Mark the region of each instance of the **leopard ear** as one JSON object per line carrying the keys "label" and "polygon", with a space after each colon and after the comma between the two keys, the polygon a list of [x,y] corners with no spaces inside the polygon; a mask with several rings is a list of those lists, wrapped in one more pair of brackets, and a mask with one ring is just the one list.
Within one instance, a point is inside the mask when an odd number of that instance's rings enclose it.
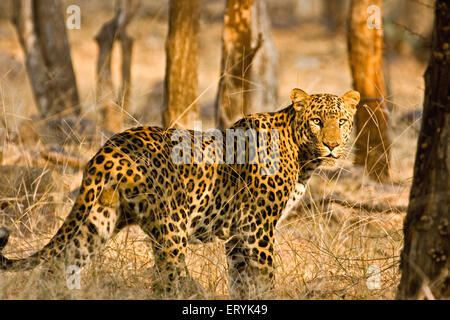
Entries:
{"label": "leopard ear", "polygon": [[358,91],[352,90],[343,95],[344,104],[345,104],[347,108],[352,111],[353,115],[356,112],[358,103],[359,103],[360,99],[360,94]]}
{"label": "leopard ear", "polygon": [[291,93],[290,97],[293,103],[294,108],[296,111],[300,111],[307,103],[310,99],[310,97],[307,93],[300,89],[296,88],[294,88],[291,92]]}

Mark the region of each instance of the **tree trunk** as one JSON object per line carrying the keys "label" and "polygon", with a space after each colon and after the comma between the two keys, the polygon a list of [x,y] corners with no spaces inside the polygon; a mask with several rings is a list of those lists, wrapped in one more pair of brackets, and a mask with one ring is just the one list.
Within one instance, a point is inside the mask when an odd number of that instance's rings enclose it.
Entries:
{"label": "tree trunk", "polygon": [[340,1],[332,0],[323,0],[323,6],[325,22],[328,28],[331,32],[335,32],[341,31],[344,27],[347,19],[349,0],[338,0]]}
{"label": "tree trunk", "polygon": [[122,106],[124,110],[128,111],[129,109],[131,82],[131,72],[132,52],[134,39],[125,32],[119,34],[121,46],[121,54],[122,52],[121,60],[121,72],[122,80],[119,93],[119,101]]}
{"label": "tree trunk", "polygon": [[[236,121],[246,115],[252,113],[253,109],[251,101],[251,75],[252,63],[256,54],[263,43],[263,33],[256,34],[252,32],[252,16],[256,6],[253,0],[227,0],[226,11],[224,19],[224,23],[221,66],[221,75],[216,102],[216,107],[218,127],[222,129],[228,128]],[[261,32],[266,28],[261,27]]]}
{"label": "tree trunk", "polygon": [[193,128],[195,121],[199,120],[198,87],[198,39],[201,0],[170,0],[169,9],[169,25],[168,36],[166,44],[166,69],[164,89],[163,122],[165,127]]}
{"label": "tree trunk", "polygon": [[450,231],[449,227],[450,215],[450,191],[449,187],[450,177],[450,53],[448,41],[450,37],[450,6],[446,0],[436,0],[435,19],[432,41],[432,52],[428,67],[425,74],[425,96],[421,130],[419,135],[415,162],[413,184],[411,190],[408,210],[404,225],[404,234],[405,242],[401,257],[402,276],[397,295],[398,299],[450,299]]}
{"label": "tree trunk", "polygon": [[[116,12],[114,18],[103,25],[96,37],[96,39],[99,49],[97,64],[97,100],[101,107],[101,121],[99,121],[104,127],[113,132],[117,132],[121,130],[129,106],[129,102],[131,79],[131,64],[133,40],[127,33],[127,26],[134,16],[140,4],[139,0],[128,1],[120,0],[116,2]],[[118,96],[116,96],[116,91],[113,85],[111,67],[111,60],[113,47],[116,40],[119,40],[121,45],[121,74],[122,82]]]}
{"label": "tree trunk", "polygon": [[21,1],[13,1],[13,15],[12,19],[18,33],[20,42],[25,53],[27,70],[36,103],[42,117],[48,117],[73,113],[80,114],[80,106],[78,92],[70,52],[70,48],[67,36],[62,2],[57,0],[23,0]]}
{"label": "tree trunk", "polygon": [[[368,174],[373,178],[380,181],[385,181],[389,176],[390,147],[391,143],[389,135],[388,115],[384,101],[386,94],[385,82],[382,70],[382,58],[383,32],[381,28],[381,16],[382,0],[353,0],[351,4],[348,27],[348,41],[349,61],[353,78],[353,86],[361,95],[361,101],[355,117],[355,123],[357,138],[355,146],[357,150],[355,160],[356,164],[364,166]],[[377,12],[367,13],[369,7],[378,7],[379,21],[372,21],[376,19]]]}
{"label": "tree trunk", "polygon": [[277,105],[278,93],[278,53],[271,34],[271,22],[267,10],[266,0],[257,0],[253,6],[252,19],[252,39],[258,39],[259,34],[263,35],[263,42],[260,49],[253,59],[250,70],[250,82],[251,80],[250,96],[251,112],[269,112],[274,111]]}

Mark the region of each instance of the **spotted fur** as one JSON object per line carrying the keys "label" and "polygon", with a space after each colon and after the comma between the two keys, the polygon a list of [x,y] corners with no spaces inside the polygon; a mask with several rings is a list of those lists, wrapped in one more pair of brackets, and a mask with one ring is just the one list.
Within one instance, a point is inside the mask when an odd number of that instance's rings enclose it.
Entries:
{"label": "spotted fur", "polygon": [[[86,165],[79,194],[70,213],[51,241],[38,252],[25,259],[13,260],[0,255],[0,270],[19,270],[28,269],[56,257],[62,258],[67,265],[85,266],[94,253],[99,252],[108,240],[128,225],[136,224],[152,238],[155,266],[163,277],[164,290],[170,292],[178,280],[187,276],[186,257],[186,248],[189,242],[208,242],[218,238],[224,240],[228,262],[230,295],[235,298],[262,297],[274,286],[274,229],[293,192],[298,199],[314,169],[324,162],[331,162],[340,156],[352,130],[353,117],[359,100],[359,94],[353,90],[341,97],[329,94],[308,95],[300,89],[294,89],[291,94],[292,104],[279,112],[254,114],[246,117],[234,124],[233,129],[253,129],[257,132],[266,132],[262,138],[268,144],[258,144],[258,153],[265,146],[268,158],[266,163],[251,163],[248,159],[243,163],[228,164],[207,162],[195,163],[195,147],[189,163],[180,164],[173,161],[172,152],[177,142],[172,139],[175,130],[155,127],[141,127],[127,130],[112,137]],[[206,134],[200,148],[214,158],[214,139],[207,139]],[[279,152],[277,157],[270,143],[274,137],[272,129],[279,133]],[[6,245],[8,237],[6,229],[0,227],[0,251]],[[197,133],[188,130],[189,138],[194,141]],[[274,171],[268,170],[268,163],[277,165]],[[246,138],[246,151],[250,147]]]}

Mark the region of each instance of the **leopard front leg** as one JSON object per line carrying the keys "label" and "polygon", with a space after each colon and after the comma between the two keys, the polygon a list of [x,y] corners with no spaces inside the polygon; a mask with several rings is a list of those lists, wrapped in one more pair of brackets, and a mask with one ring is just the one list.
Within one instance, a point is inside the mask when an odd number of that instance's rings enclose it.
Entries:
{"label": "leopard front leg", "polygon": [[[226,242],[226,249],[229,278],[229,292],[232,299],[257,299],[268,298],[274,286],[273,244],[273,231],[265,234],[264,229],[273,230],[273,225],[270,221],[266,221],[267,223],[252,229],[252,223],[248,224],[250,229],[255,231],[252,233],[245,233],[240,236],[236,235]],[[264,227],[270,224],[272,227]]]}
{"label": "leopard front leg", "polygon": [[288,216],[291,210],[298,206],[305,193],[306,187],[306,181],[301,181],[296,183],[282,212],[280,218],[278,222],[279,225],[281,221],[285,220]]}

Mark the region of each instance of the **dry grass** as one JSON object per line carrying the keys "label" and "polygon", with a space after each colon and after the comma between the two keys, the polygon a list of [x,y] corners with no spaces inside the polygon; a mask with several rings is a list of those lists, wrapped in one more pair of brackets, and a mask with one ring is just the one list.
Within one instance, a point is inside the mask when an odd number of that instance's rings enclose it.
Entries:
{"label": "dry grass", "polygon": [[[279,225],[276,234],[276,281],[274,299],[393,299],[399,280],[399,256],[402,245],[402,229],[405,212],[369,212],[356,208],[343,207],[336,204],[324,207],[319,204],[315,207],[301,206]],[[68,290],[63,279],[48,279],[42,276],[42,269],[18,273],[0,272],[0,299],[150,299],[155,297],[150,287],[155,278],[149,240],[137,227],[131,227],[107,243],[107,248],[98,259],[83,271],[82,290]],[[392,111],[393,127],[392,182],[384,185],[373,184],[361,172],[344,161],[339,175],[329,178],[321,171],[313,178],[307,196],[337,193],[346,199],[376,203],[381,201],[394,206],[407,203],[415,151],[416,133],[413,126],[400,126],[397,120],[406,112],[421,106],[423,91],[422,76],[425,66],[406,56],[396,60],[390,67],[392,90],[389,100],[394,106]],[[280,100],[277,108],[287,103],[291,87],[300,87],[309,92],[329,92],[341,94],[352,86],[346,59],[345,37],[341,34],[332,37],[320,24],[308,23],[303,25],[274,29],[274,36],[280,55]],[[42,247],[51,237],[69,211],[73,200],[68,194],[79,186],[81,173],[60,165],[52,172],[56,187],[37,201],[32,196],[34,190],[28,190],[28,203],[12,197],[7,208],[0,208],[0,225],[5,225],[13,232],[5,253],[8,257],[23,257]],[[167,28],[163,20],[140,17],[131,27],[136,43],[133,67],[132,116],[130,124],[160,124],[159,104],[164,73],[164,41]],[[2,21],[0,28],[0,115],[10,132],[15,132],[23,119],[28,119],[35,112],[31,93],[21,61],[23,57],[12,27]],[[85,112],[82,117],[94,117],[96,110],[94,100],[96,48],[93,37],[107,17],[101,12],[93,17],[88,17],[81,31],[70,31],[73,60]],[[222,242],[204,245],[190,245],[188,263],[191,274],[205,289],[203,294],[191,295],[187,292],[185,298],[228,299],[225,255]],[[200,100],[206,128],[212,126],[212,104],[217,88],[209,85],[218,79],[221,23],[214,23],[203,29],[201,40],[200,91],[205,93]],[[53,167],[45,161],[34,159],[42,144],[30,146],[6,142],[5,129],[0,134],[0,165],[15,165]],[[367,267],[376,265],[381,271],[381,289],[369,290],[366,285]],[[71,147],[70,152],[84,155],[87,159],[97,150],[82,141],[77,147]],[[38,180],[32,185],[37,188]]]}
{"label": "dry grass", "polygon": [[[279,225],[276,235],[276,284],[274,297],[278,299],[393,299],[399,278],[398,263],[399,252],[402,246],[402,222],[404,214],[395,212],[367,212],[333,205],[327,211],[320,208],[307,209],[302,207]],[[64,279],[41,281],[41,270],[14,273],[8,272],[0,274],[0,298],[39,299],[59,299],[64,298],[87,299],[143,299],[154,298],[149,288],[155,278],[153,271],[153,262],[148,237],[136,227],[131,227],[108,242],[106,250],[97,261],[84,270],[83,275],[82,290],[71,291],[66,288]],[[204,298],[217,299],[227,298],[227,274],[224,249],[222,243],[189,246],[188,264],[191,274],[205,289],[205,294],[192,296],[194,298]],[[32,224],[29,228],[34,231],[25,238],[17,232],[19,226],[13,226],[14,234],[6,253],[11,257],[19,257],[30,253],[44,245],[50,238],[61,221],[55,221],[46,228]],[[376,265],[381,271],[381,289],[369,290],[366,285],[368,265]],[[69,204],[59,207],[57,215],[62,218],[69,210]],[[37,213],[32,220],[37,223]],[[345,184],[351,184],[343,178]],[[315,186],[321,185],[317,180]],[[333,184],[326,180],[325,184]],[[39,212],[39,208],[32,210]]]}

